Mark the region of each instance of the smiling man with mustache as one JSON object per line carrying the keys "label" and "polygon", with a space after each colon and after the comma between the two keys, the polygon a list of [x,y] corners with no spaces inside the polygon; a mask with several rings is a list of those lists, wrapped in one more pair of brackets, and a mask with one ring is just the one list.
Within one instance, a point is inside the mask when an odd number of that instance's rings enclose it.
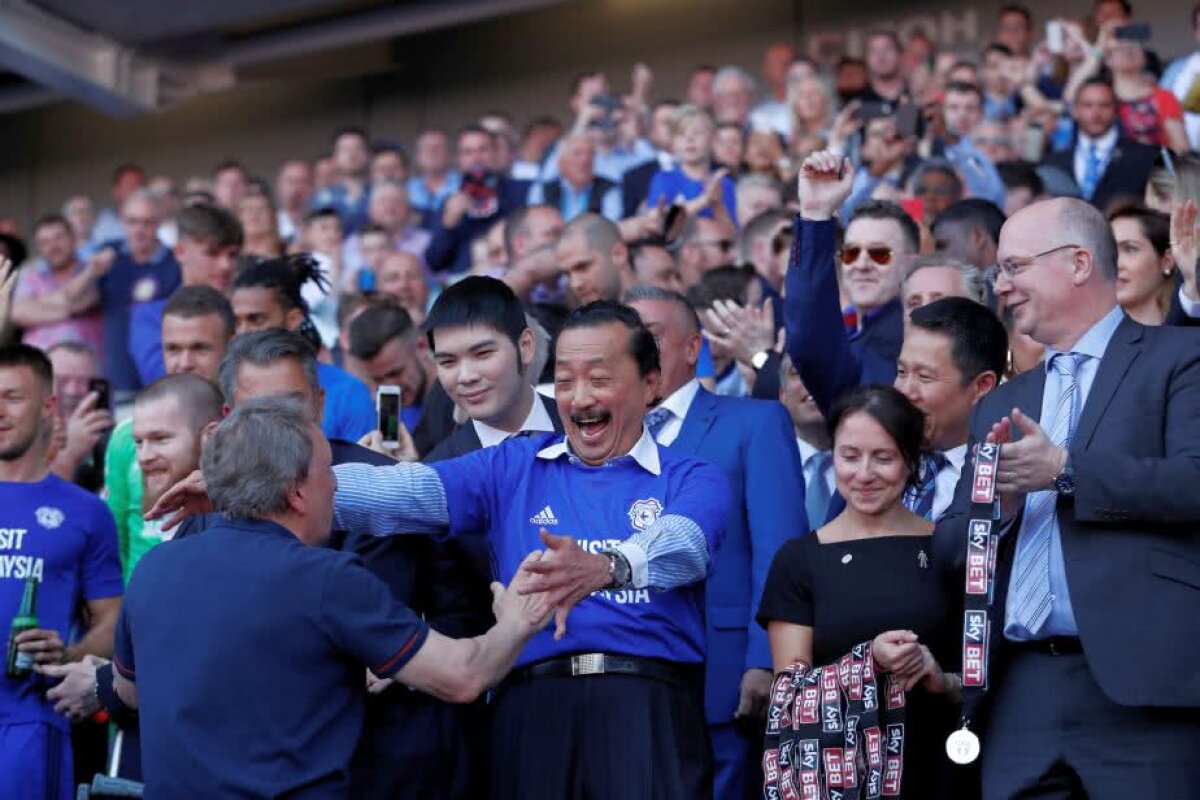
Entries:
{"label": "smiling man with mustache", "polygon": [[[527,591],[546,591],[557,616],[556,631],[535,635],[495,697],[491,786],[497,797],[554,798],[580,796],[699,798],[712,796],[711,762],[703,717],[704,584],[711,555],[722,539],[729,501],[728,480],[713,466],[659,446],[644,427],[644,413],[658,398],[660,370],[656,341],[632,309],[613,302],[596,302],[575,310],[566,320],[556,343],[555,394],[566,435],[518,436],[500,445],[430,465],[407,463],[384,467],[350,464],[336,466],[335,526],[387,535],[400,531],[454,536],[483,532],[492,548],[497,578],[513,575],[531,550],[547,547]],[[202,478],[195,476],[164,495],[151,514],[192,514],[207,507]]]}

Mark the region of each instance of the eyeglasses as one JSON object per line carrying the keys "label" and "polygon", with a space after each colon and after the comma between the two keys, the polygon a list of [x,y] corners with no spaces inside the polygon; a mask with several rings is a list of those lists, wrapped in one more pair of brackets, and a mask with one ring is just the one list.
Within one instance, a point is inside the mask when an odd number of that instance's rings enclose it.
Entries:
{"label": "eyeglasses", "polygon": [[1026,258],[1018,259],[1009,259],[990,268],[986,274],[986,278],[990,285],[994,287],[1002,276],[1011,282],[1036,261],[1046,256],[1068,249],[1078,249],[1082,246],[1075,244],[1064,244]]}
{"label": "eyeglasses", "polygon": [[843,265],[850,265],[858,261],[861,253],[865,250],[870,260],[879,266],[886,266],[892,261],[893,255],[892,249],[887,247],[873,247],[863,248],[856,246],[846,246],[841,250],[840,258]]}

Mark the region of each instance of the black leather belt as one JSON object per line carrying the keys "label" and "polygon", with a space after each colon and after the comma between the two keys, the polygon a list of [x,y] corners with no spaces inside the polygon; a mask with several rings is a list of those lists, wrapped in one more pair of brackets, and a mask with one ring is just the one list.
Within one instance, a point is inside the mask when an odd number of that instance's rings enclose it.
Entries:
{"label": "black leather belt", "polygon": [[694,684],[702,668],[700,664],[692,665],[640,657],[599,653],[586,653],[550,659],[527,665],[513,671],[505,682],[510,684],[526,682],[535,678],[558,677],[582,677],[611,674],[640,676],[682,686],[689,686]]}
{"label": "black leather belt", "polygon": [[1029,641],[1012,643],[1017,649],[1037,652],[1056,656],[1075,655],[1083,654],[1083,649],[1081,641],[1078,637],[1061,636]]}

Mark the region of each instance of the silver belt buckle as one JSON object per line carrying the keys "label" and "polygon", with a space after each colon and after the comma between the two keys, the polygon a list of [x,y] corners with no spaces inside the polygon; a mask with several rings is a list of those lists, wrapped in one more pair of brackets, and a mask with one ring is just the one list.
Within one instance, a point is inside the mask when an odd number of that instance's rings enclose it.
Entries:
{"label": "silver belt buckle", "polygon": [[583,676],[604,674],[605,670],[604,654],[600,653],[591,653],[587,654],[576,655],[571,657],[571,664],[572,676]]}

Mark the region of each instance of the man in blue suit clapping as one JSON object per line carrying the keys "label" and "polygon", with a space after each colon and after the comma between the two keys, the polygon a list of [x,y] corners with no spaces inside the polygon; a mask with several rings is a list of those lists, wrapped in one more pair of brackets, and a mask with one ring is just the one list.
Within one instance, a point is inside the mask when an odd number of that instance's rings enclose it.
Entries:
{"label": "man in blue suit clapping", "polygon": [[765,633],[753,620],[772,557],[788,538],[808,533],[803,473],[790,418],[781,403],[717,396],[700,387],[695,376],[701,343],[700,326],[694,310],[680,294],[643,285],[630,290],[624,300],[637,311],[658,342],[662,369],[660,389],[662,400],[647,416],[646,425],[659,444],[712,463],[723,471],[731,484],[732,494],[725,539],[714,554],[707,586],[706,626],[708,652],[705,694],[706,714],[714,756],[714,798],[760,797],[757,766],[761,753],[761,733],[771,682],[771,657]]}

